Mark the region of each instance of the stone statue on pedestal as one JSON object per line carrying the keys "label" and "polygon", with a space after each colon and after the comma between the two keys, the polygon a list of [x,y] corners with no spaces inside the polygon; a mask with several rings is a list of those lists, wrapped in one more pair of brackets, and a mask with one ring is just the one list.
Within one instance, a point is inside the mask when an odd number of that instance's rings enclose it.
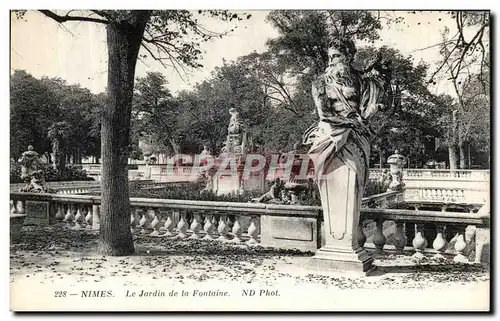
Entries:
{"label": "stone statue on pedestal", "polygon": [[367,124],[377,111],[392,104],[390,63],[383,61],[379,55],[362,72],[353,68],[352,64],[356,49],[352,40],[337,36],[330,44],[328,51],[329,62],[325,72],[312,82],[312,94],[320,120],[305,132],[303,143],[310,146],[309,154],[315,165],[316,180],[319,188],[323,211],[326,244],[316,252],[314,264],[324,264],[339,268],[346,267],[361,266],[364,272],[369,272],[375,269],[372,258],[358,243],[357,239],[361,201],[369,172],[370,142],[373,134]]}
{"label": "stone statue on pedestal", "polygon": [[18,161],[21,165],[21,179],[26,182],[26,186],[23,187],[19,190],[22,192],[28,192],[49,193],[53,191],[46,186],[43,169],[41,168],[42,162],[38,153],[34,150],[32,145],[28,146],[28,151],[23,152],[21,156]]}
{"label": "stone statue on pedestal", "polygon": [[243,153],[245,149],[245,137],[246,133],[244,124],[241,120],[239,113],[235,108],[230,108],[229,112],[231,116],[228,128],[228,135],[224,146],[222,149],[222,153]]}

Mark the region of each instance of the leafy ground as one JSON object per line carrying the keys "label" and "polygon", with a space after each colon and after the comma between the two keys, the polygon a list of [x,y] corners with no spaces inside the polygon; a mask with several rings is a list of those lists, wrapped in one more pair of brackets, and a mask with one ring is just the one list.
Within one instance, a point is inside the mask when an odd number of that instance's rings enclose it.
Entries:
{"label": "leafy ground", "polygon": [[139,284],[145,280],[172,279],[182,284],[188,280],[199,282],[216,279],[223,281],[236,281],[242,283],[273,284],[284,279],[295,284],[312,283],[341,289],[366,288],[406,288],[453,287],[459,284],[489,284],[489,270],[482,266],[471,264],[436,263],[429,259],[422,264],[416,264],[408,256],[398,255],[390,255],[377,259],[380,272],[378,276],[366,277],[354,272],[328,271],[313,270],[307,266],[312,253],[223,243],[215,241],[191,240],[184,240],[135,234],[136,254],[125,257],[104,257],[97,254],[95,250],[98,238],[97,232],[71,230],[62,225],[55,225],[43,228],[27,226],[23,228],[22,242],[10,245],[11,283],[24,278],[36,278],[37,282],[45,283],[60,279],[70,279],[79,282],[96,282],[115,277],[130,285]]}

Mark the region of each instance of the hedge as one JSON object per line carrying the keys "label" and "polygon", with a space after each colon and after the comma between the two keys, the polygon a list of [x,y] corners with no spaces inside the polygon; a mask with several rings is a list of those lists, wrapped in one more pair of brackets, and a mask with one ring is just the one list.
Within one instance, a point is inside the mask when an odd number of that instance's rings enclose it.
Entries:
{"label": "hedge", "polygon": [[[43,164],[40,168],[44,171],[45,177],[45,181],[49,182],[58,181],[91,181],[95,179],[87,176],[86,171],[72,166],[68,166],[63,170],[59,172],[54,169],[51,164]],[[23,180],[21,178],[21,164],[14,162],[10,162],[10,183],[23,183]]]}

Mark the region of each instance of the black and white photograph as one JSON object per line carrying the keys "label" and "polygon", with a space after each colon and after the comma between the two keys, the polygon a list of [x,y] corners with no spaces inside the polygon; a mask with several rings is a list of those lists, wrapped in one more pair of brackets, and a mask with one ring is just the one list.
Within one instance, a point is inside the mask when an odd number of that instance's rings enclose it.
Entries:
{"label": "black and white photograph", "polygon": [[200,312],[204,311],[231,312],[367,312],[491,312],[490,173],[492,166],[492,49],[491,10],[322,9],[320,5],[315,9],[180,9],[10,10],[9,90],[9,124],[9,151],[10,235],[9,254],[10,308],[11,312]]}

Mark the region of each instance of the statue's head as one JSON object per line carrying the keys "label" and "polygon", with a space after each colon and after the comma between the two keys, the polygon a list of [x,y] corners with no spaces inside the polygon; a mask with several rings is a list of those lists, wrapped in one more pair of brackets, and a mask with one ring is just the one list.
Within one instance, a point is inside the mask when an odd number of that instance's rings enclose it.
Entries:
{"label": "statue's head", "polygon": [[350,64],[354,58],[356,52],[356,48],[353,41],[349,39],[342,37],[334,37],[332,41],[329,43],[328,52],[328,66],[335,66],[340,63],[345,64]]}
{"label": "statue's head", "polygon": [[28,151],[33,151],[34,149],[32,145],[29,145],[28,147]]}
{"label": "statue's head", "polygon": [[353,77],[351,65],[353,59],[356,51],[354,44],[351,40],[343,38],[335,37],[330,43],[328,51],[328,66],[325,71],[325,80],[327,84],[335,83],[339,83],[346,86],[353,86]]}

